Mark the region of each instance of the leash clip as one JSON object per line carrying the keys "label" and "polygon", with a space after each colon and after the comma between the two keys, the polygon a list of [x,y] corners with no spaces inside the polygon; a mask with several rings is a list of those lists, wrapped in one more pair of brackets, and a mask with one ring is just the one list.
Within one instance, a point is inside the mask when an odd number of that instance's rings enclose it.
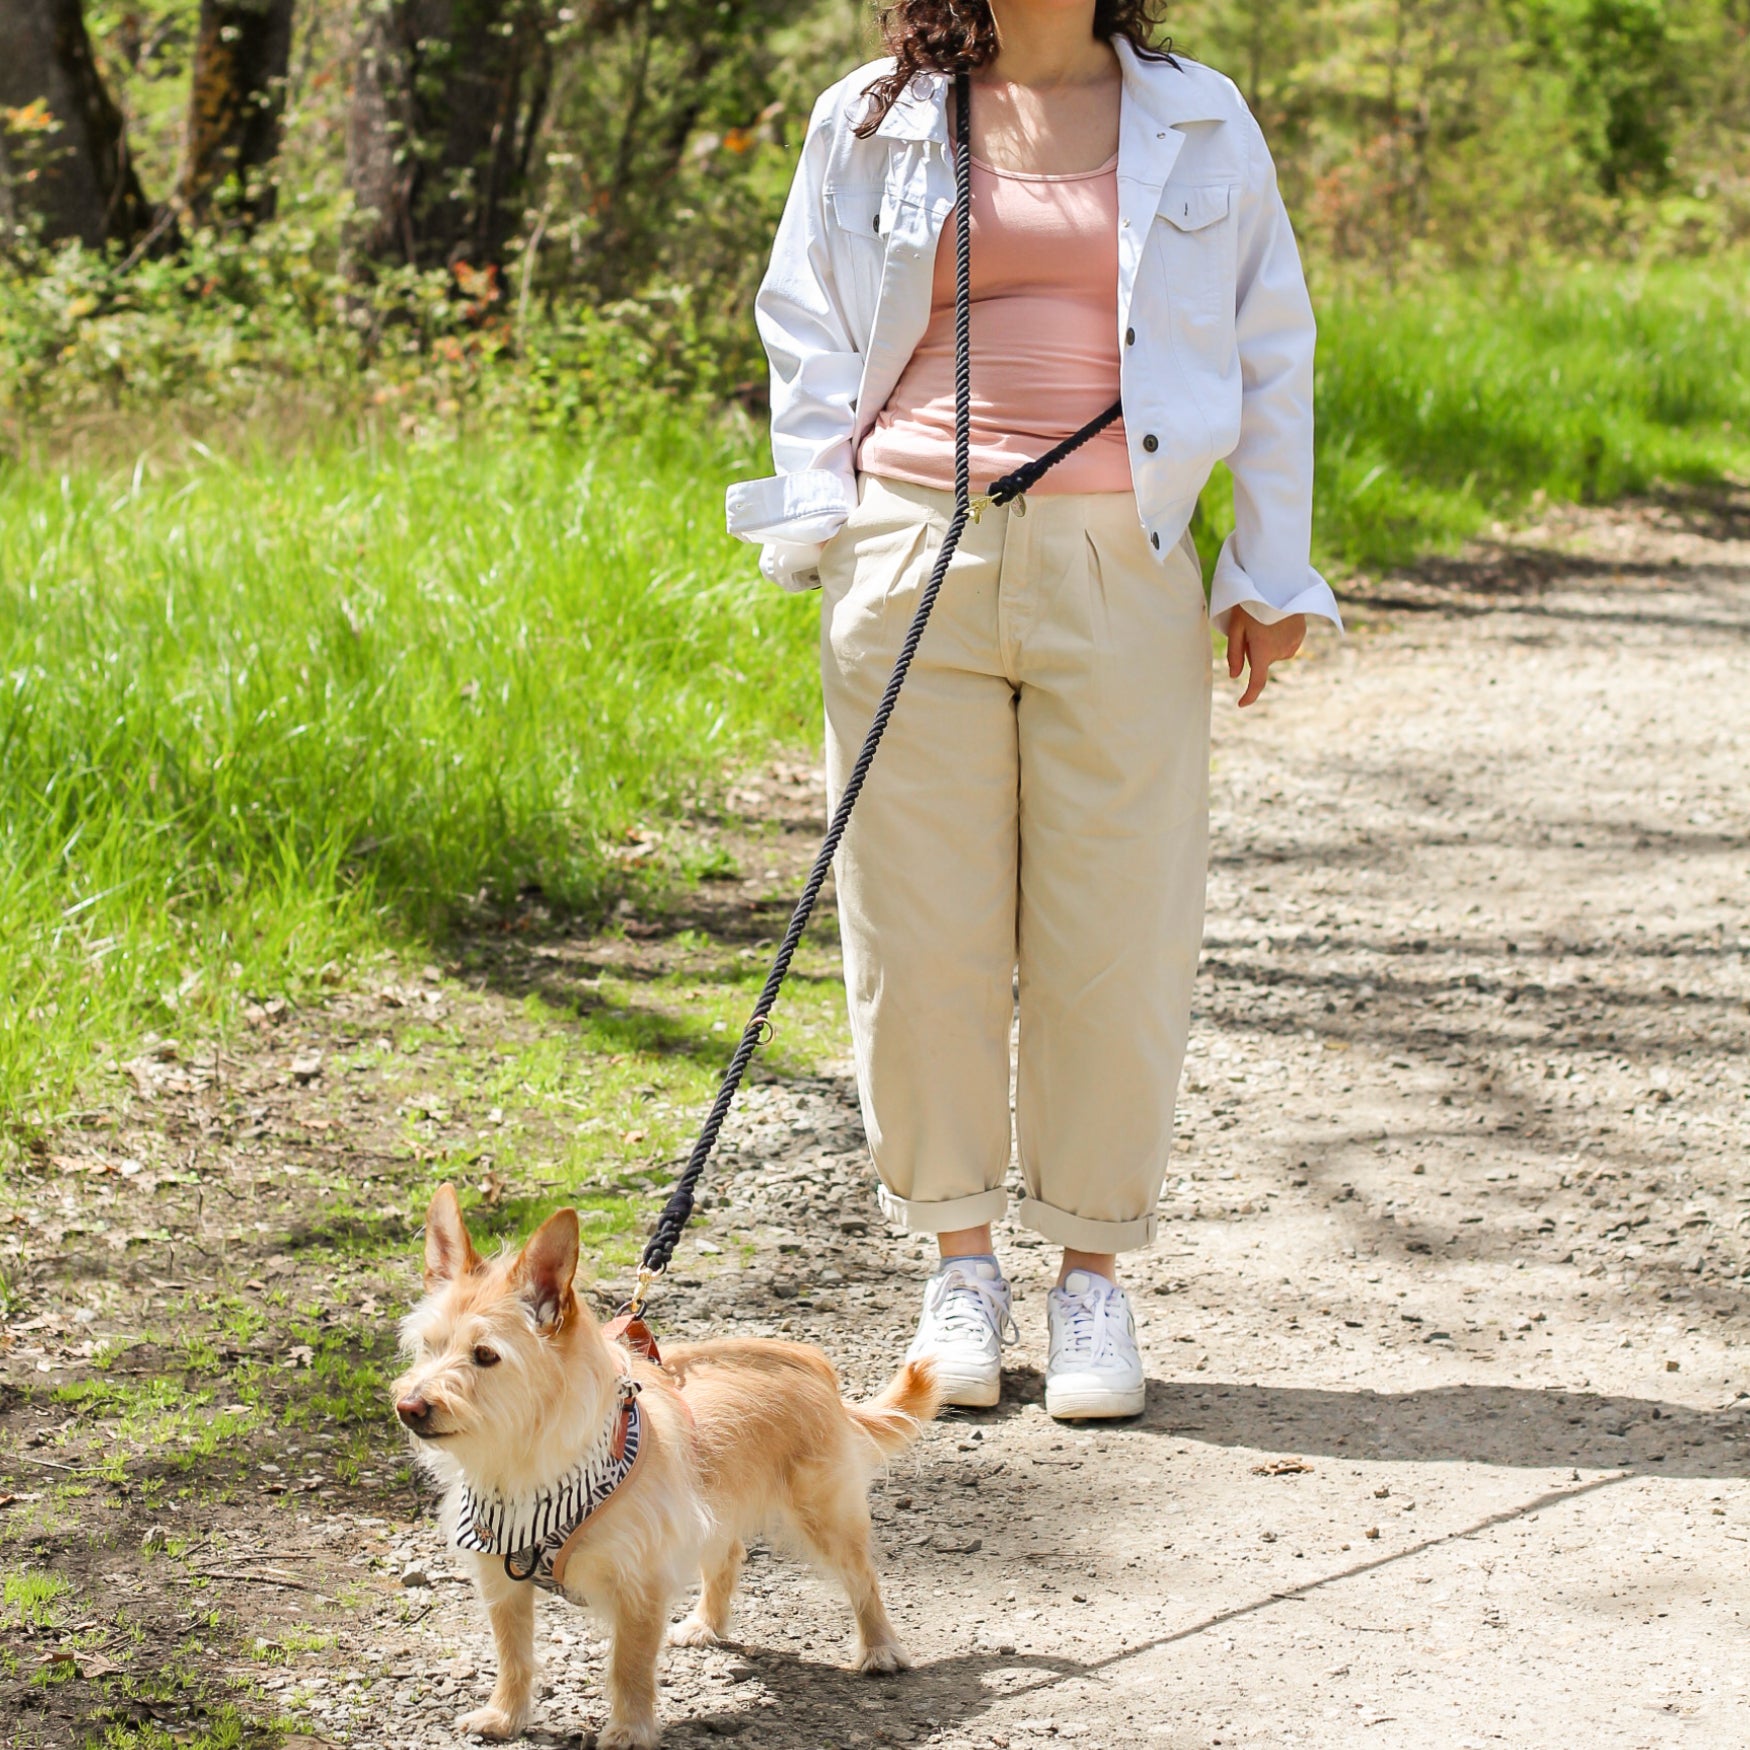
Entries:
{"label": "leash clip", "polygon": [[993,505],[995,501],[989,493],[981,493],[972,498],[969,502],[969,511],[971,520],[976,523],[980,521],[983,510]]}
{"label": "leash clip", "polygon": [[660,1272],[641,1264],[638,1269],[635,1284],[627,1305],[627,1312],[633,1319],[638,1317],[647,1298],[651,1287]]}

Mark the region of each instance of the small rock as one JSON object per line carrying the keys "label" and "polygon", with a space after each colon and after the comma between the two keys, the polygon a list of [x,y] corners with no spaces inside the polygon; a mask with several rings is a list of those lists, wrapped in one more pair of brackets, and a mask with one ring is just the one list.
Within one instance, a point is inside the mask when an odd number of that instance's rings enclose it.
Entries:
{"label": "small rock", "polygon": [[143,1553],[150,1554],[164,1551],[167,1541],[163,1526],[153,1525],[146,1530],[141,1539],[140,1547]]}
{"label": "small rock", "polygon": [[400,1576],[400,1582],[403,1587],[408,1589],[430,1587],[432,1583],[428,1570],[420,1561],[407,1563]]}
{"label": "small rock", "polygon": [[294,1056],[291,1061],[290,1070],[294,1079],[307,1085],[321,1075],[323,1064],[322,1052],[317,1051]]}

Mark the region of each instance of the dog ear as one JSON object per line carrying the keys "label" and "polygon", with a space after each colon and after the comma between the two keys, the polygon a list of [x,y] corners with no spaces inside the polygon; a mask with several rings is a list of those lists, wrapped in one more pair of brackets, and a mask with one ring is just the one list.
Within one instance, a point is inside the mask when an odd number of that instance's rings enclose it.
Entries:
{"label": "dog ear", "polygon": [[466,1228],[454,1187],[446,1182],[436,1193],[427,1212],[425,1227],[425,1288],[429,1292],[476,1269],[480,1263]]}
{"label": "dog ear", "polygon": [[564,1208],[554,1213],[526,1243],[511,1273],[540,1328],[545,1329],[564,1323],[573,1306],[572,1283],[579,1256],[579,1226],[575,1209]]}

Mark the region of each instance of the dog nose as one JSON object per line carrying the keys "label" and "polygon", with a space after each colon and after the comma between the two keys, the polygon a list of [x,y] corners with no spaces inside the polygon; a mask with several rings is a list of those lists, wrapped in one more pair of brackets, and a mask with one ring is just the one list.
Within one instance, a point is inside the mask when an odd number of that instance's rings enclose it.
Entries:
{"label": "dog nose", "polygon": [[427,1400],[417,1396],[411,1396],[397,1400],[396,1409],[398,1417],[405,1426],[416,1433],[423,1432],[429,1424],[431,1413],[431,1406]]}

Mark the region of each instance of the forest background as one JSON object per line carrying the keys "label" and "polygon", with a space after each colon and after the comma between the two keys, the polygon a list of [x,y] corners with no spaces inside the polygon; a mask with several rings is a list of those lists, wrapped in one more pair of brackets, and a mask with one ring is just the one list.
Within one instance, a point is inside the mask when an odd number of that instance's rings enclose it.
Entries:
{"label": "forest background", "polygon": [[[194,1034],[312,985],[362,950],[435,940],[511,912],[527,897],[601,919],[635,886],[711,873],[678,822],[740,762],[817,739],[810,607],[767,591],[721,525],[722,485],[763,470],[765,380],[750,305],[814,94],[874,51],[874,13],[850,0],[0,0],[0,1115],[13,1135],[38,1138],[148,1032]],[[1175,46],[1232,74],[1268,130],[1321,320],[1316,559],[1336,577],[1409,563],[1548,499],[1595,500],[1750,476],[1750,0],[1185,0],[1163,15]],[[1219,469],[1194,525],[1207,560],[1232,516]]]}
{"label": "forest background", "polygon": [[[505,387],[481,381],[508,356],[545,387],[524,410],[567,421],[622,390],[655,386],[759,403],[764,375],[749,308],[813,95],[875,49],[874,13],[855,0],[149,0],[4,0],[0,14],[0,206],[5,222],[0,403],[15,415],[182,400],[235,407],[314,394],[329,409],[340,384],[432,392],[436,406]],[[1323,288],[1414,285],[1443,270],[1716,258],[1750,234],[1750,10],[1744,0],[1257,0],[1230,7],[1189,0],[1162,15],[1174,45],[1232,74],[1268,131],[1304,249]]]}

